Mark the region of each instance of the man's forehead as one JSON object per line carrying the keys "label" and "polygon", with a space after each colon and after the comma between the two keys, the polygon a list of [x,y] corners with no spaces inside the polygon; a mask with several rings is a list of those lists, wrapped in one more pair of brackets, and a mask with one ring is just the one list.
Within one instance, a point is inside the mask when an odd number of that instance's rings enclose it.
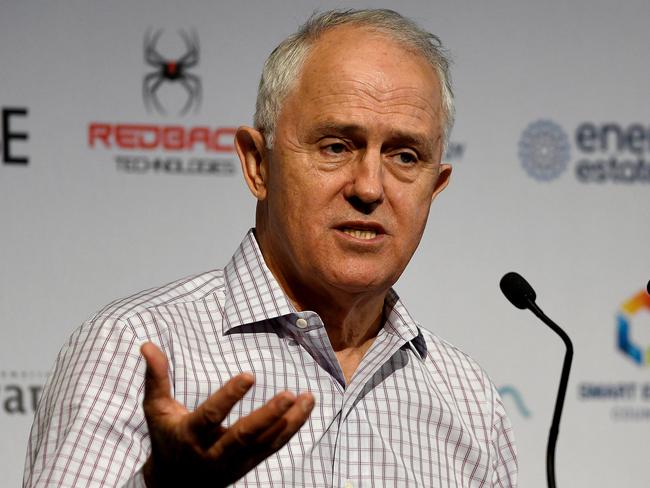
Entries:
{"label": "man's forehead", "polygon": [[311,90],[343,84],[357,84],[357,89],[374,90],[377,97],[405,94],[407,89],[420,90],[428,97],[439,98],[440,87],[437,73],[425,57],[403,43],[397,41],[384,32],[357,26],[338,26],[327,31],[314,43],[303,67],[300,79]]}
{"label": "man's forehead", "polygon": [[[317,116],[333,113],[354,111],[359,115],[373,113],[387,115],[401,113],[415,119],[439,119],[442,111],[440,88],[436,73],[417,56],[410,60],[396,59],[392,62],[370,52],[360,49],[342,52],[340,56],[331,56],[327,54],[323,57],[313,56],[306,65],[302,76],[294,93],[296,96],[294,110],[308,109],[306,105],[317,105],[319,110]],[[400,54],[394,51],[389,54]]]}

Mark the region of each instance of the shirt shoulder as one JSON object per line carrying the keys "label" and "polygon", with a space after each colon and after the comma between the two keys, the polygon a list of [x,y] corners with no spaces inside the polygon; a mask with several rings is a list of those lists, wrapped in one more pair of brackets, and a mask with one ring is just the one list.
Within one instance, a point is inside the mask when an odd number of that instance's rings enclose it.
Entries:
{"label": "shirt shoulder", "polygon": [[479,364],[471,356],[460,349],[456,346],[429,330],[418,324],[420,331],[427,345],[427,350],[435,355],[438,354],[457,361],[466,362],[480,368]]}
{"label": "shirt shoulder", "polygon": [[224,287],[224,273],[222,268],[204,272],[184,277],[160,286],[150,288],[113,301],[108,304],[95,313],[87,322],[92,322],[100,318],[123,323],[129,323],[136,319],[149,314],[158,307],[171,306],[211,299]]}
{"label": "shirt shoulder", "polygon": [[450,387],[453,394],[459,387],[463,392],[465,388],[471,389],[474,394],[482,396],[482,399],[490,404],[500,403],[497,389],[487,373],[475,359],[454,345],[443,339],[436,334],[420,326],[420,331],[426,343],[429,367],[445,379],[445,383]]}

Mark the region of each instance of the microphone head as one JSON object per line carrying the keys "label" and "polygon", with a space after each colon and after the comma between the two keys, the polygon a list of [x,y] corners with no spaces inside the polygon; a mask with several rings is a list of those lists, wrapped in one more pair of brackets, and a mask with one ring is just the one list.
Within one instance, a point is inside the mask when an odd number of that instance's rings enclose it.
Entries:
{"label": "microphone head", "polygon": [[648,281],[647,286],[647,291],[649,295],[650,293],[650,281]]}
{"label": "microphone head", "polygon": [[536,294],[531,286],[522,276],[515,272],[509,272],[504,275],[500,281],[500,288],[508,300],[516,307],[520,309],[524,309],[529,308],[529,304],[536,301]]}

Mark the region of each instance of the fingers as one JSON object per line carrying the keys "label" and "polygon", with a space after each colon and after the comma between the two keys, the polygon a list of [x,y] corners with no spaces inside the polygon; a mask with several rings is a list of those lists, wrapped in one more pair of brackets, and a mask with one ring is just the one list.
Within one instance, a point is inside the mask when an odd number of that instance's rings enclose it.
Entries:
{"label": "fingers", "polygon": [[252,442],[261,434],[265,431],[274,426],[295,403],[295,396],[288,392],[283,392],[278,394],[263,406],[252,412],[247,416],[242,418],[233,424],[224,440],[224,445],[233,444],[247,445]]}
{"label": "fingers", "polygon": [[287,391],[277,395],[263,406],[235,423],[211,450],[210,454],[216,456],[226,452],[230,455],[234,455],[243,448],[251,448],[263,458],[274,452],[284,445],[300,428],[308,418],[314,406],[313,396],[309,393],[300,394],[297,398]]}
{"label": "fingers", "polygon": [[161,399],[171,399],[171,387],[168,376],[168,363],[165,354],[156,346],[152,342],[147,342],[141,346],[140,351],[146,362],[146,368],[144,390],[144,404],[146,405]]}
{"label": "fingers", "polygon": [[242,373],[230,379],[224,386],[214,393],[193,412],[188,419],[188,425],[189,429],[196,437],[204,447],[207,447],[216,441],[216,437],[223,430],[220,425],[237,402],[241,400],[254,383],[254,377],[249,373]]}
{"label": "fingers", "polygon": [[313,395],[310,393],[303,393],[297,397],[292,407],[286,413],[279,422],[276,422],[274,426],[261,433],[257,439],[257,443],[269,445],[272,453],[278,450],[291,439],[296,432],[302,427],[309,417],[315,404]]}

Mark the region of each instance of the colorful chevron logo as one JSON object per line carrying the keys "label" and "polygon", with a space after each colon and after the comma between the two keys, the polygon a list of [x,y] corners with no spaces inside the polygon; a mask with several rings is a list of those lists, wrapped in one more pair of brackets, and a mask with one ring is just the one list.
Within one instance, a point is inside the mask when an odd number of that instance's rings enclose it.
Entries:
{"label": "colorful chevron logo", "polygon": [[644,309],[650,312],[650,296],[645,290],[638,293],[623,303],[617,317],[617,328],[618,326],[617,341],[618,349],[640,366],[650,364],[650,346],[641,346],[633,341],[632,335],[632,327],[635,315]]}

